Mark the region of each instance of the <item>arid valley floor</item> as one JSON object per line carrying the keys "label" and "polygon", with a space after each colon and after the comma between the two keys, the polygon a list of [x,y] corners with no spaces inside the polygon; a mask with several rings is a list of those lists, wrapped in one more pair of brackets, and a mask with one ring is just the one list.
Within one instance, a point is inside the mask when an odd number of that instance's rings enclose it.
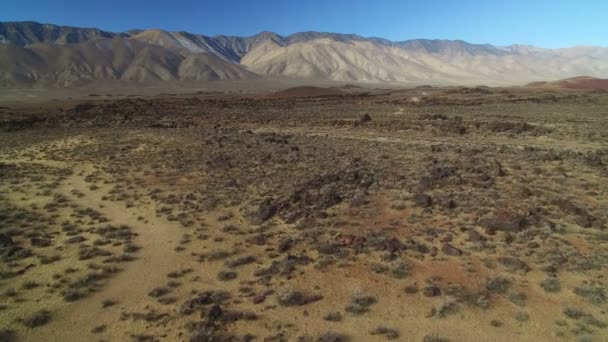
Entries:
{"label": "arid valley floor", "polygon": [[274,93],[198,92],[152,96],[91,95],[84,98],[0,104],[0,341],[425,341],[608,341],[608,91],[519,88],[423,87],[389,90],[345,86],[333,88],[302,87]]}

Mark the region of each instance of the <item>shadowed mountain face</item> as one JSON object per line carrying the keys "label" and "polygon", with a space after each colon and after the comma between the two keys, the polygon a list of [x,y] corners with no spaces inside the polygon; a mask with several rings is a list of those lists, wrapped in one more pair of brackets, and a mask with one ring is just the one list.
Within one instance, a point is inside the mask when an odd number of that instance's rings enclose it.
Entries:
{"label": "shadowed mountain face", "polygon": [[284,37],[268,31],[250,37],[220,36],[212,37],[184,32],[170,32],[156,29],[142,30],[131,30],[125,33],[112,33],[94,29],[67,27],[29,22],[0,23],[0,38],[2,53],[0,57],[0,80],[4,86],[38,83],[68,85],[79,82],[112,79],[142,81],[191,79],[196,80],[241,79],[259,76],[265,77],[362,82],[402,82],[440,84],[516,84],[586,75],[608,77],[608,48],[596,47],[578,47],[552,50],[520,45],[498,47],[487,44],[472,44],[462,41],[420,39],[396,42],[380,38],[366,38],[355,35],[318,32],[303,32]]}
{"label": "shadowed mountain face", "polygon": [[209,81],[231,79],[250,79],[258,76],[235,64],[206,53],[183,53],[160,46],[120,37],[113,38],[99,38],[75,44],[63,45],[43,43],[23,47],[12,45],[0,45],[0,83],[6,85],[36,83],[42,85],[68,86],[103,80],[113,80],[143,82],[179,80]]}
{"label": "shadowed mountain face", "polygon": [[34,22],[0,22],[0,42],[13,44],[22,46],[35,43],[48,43],[65,44],[81,42],[95,38],[112,38],[118,34],[100,30],[95,28],[80,28],[65,26],[60,26],[49,24],[42,24]]}

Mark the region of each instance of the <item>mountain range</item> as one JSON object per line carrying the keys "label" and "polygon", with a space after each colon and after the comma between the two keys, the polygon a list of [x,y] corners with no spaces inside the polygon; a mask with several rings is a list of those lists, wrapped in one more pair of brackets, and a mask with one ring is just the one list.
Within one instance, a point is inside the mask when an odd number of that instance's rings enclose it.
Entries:
{"label": "mountain range", "polygon": [[144,82],[189,80],[193,81],[271,79],[326,80],[349,82],[428,84],[477,84],[500,85],[522,84],[585,75],[608,78],[608,47],[586,46],[557,49],[546,49],[527,45],[495,46],[487,44],[473,44],[458,40],[435,40],[419,39],[396,42],[380,38],[367,38],[356,35],[318,32],[303,32],[285,36],[266,31],[249,37],[225,36],[208,36],[183,32],[171,32],[158,29],[134,30],[118,33],[92,28],[81,28],[31,22],[0,22],[0,85],[5,87],[38,85],[73,86],[91,82],[112,80]]}

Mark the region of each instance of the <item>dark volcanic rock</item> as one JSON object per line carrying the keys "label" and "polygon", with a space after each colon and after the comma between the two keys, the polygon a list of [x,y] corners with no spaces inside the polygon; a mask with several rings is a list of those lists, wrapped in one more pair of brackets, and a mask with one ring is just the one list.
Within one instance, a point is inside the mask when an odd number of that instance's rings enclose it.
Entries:
{"label": "dark volcanic rock", "polygon": [[183,303],[179,309],[179,312],[183,314],[189,314],[195,311],[200,310],[205,306],[211,304],[219,304],[225,301],[229,296],[226,292],[222,292],[204,291],[187,300]]}
{"label": "dark volcanic rock", "polygon": [[384,242],[384,249],[390,253],[395,253],[404,249],[405,249],[405,247],[397,238],[393,237]]}
{"label": "dark volcanic rock", "polygon": [[334,172],[317,175],[299,184],[287,195],[277,201],[277,211],[282,219],[289,223],[294,222],[301,218],[314,215],[322,215],[323,211],[341,202],[346,198],[351,198],[356,193],[364,192],[370,186],[374,183],[375,179],[374,174],[361,165],[360,161],[354,161],[344,169]]}
{"label": "dark volcanic rock", "polygon": [[320,189],[320,193],[319,204],[321,204],[322,208],[328,208],[333,206],[341,202],[342,200],[341,196],[338,193],[337,188],[335,184],[329,184]]}
{"label": "dark volcanic rock", "polygon": [[498,262],[508,268],[509,270],[514,271],[528,272],[530,269],[528,265],[523,261],[520,259],[513,257],[500,257],[496,259]]}
{"label": "dark volcanic rock", "polygon": [[297,266],[304,266],[310,264],[313,260],[305,256],[301,256],[287,255],[283,260],[279,261],[273,261],[271,265],[267,267],[258,269],[254,272],[254,276],[259,277],[270,277],[275,275],[279,275],[289,277],[293,271],[295,271]]}
{"label": "dark volcanic rock", "polygon": [[358,122],[362,124],[373,121],[370,115],[366,113],[361,116]]}
{"label": "dark volcanic rock", "polygon": [[447,255],[454,256],[460,256],[463,254],[462,250],[459,249],[448,243],[444,243],[442,247],[442,251]]}
{"label": "dark volcanic rock", "polygon": [[416,194],[414,197],[414,201],[417,206],[422,207],[428,207],[432,205],[432,197],[426,194],[420,193],[421,194]]}
{"label": "dark volcanic rock", "polygon": [[435,187],[449,183],[458,183],[461,181],[461,177],[458,172],[457,168],[452,166],[448,166],[432,165],[428,171],[428,175],[421,178],[419,182],[418,187],[420,191],[425,191],[431,189]]}
{"label": "dark volcanic rock", "polygon": [[216,304],[217,305],[213,305],[207,313],[207,319],[210,321],[215,321],[217,320],[223,315],[224,311],[220,306]]}
{"label": "dark volcanic rock", "polygon": [[247,211],[245,215],[248,220],[253,224],[259,225],[273,217],[277,213],[277,208],[272,198],[268,197],[263,199],[260,203],[254,205]]}
{"label": "dark volcanic rock", "polygon": [[259,304],[265,301],[266,300],[266,296],[262,295],[257,295],[259,296],[255,296],[252,300],[253,304]]}
{"label": "dark volcanic rock", "polygon": [[294,291],[290,290],[281,295],[278,300],[279,304],[286,306],[300,306],[308,304],[319,300],[323,298],[322,296],[318,295],[313,295],[305,294],[299,291]]}
{"label": "dark volcanic rock", "polygon": [[13,245],[14,243],[11,237],[5,234],[0,234],[0,247],[5,247]]}
{"label": "dark volcanic rock", "polygon": [[43,238],[33,237],[35,238],[31,238],[30,241],[32,246],[41,247],[46,247],[51,245],[51,240]]}
{"label": "dark volcanic rock", "polygon": [[283,253],[289,250],[294,244],[294,240],[290,238],[283,238],[279,243],[277,250],[281,253]]}
{"label": "dark volcanic rock", "polygon": [[478,242],[479,241],[483,241],[487,240],[486,237],[485,237],[474,229],[470,229],[467,233],[467,239],[470,241]]}
{"label": "dark volcanic rock", "polygon": [[452,199],[448,199],[441,202],[443,208],[448,209],[453,209],[457,207],[457,203]]}
{"label": "dark volcanic rock", "polygon": [[580,226],[587,228],[591,227],[595,219],[585,208],[578,204],[570,200],[566,199],[560,199],[554,201],[555,206],[556,205],[565,212],[572,215],[576,216],[576,223]]}
{"label": "dark volcanic rock", "polygon": [[439,287],[435,286],[428,286],[423,289],[423,294],[428,297],[433,297],[440,296],[441,294],[441,290]]}
{"label": "dark volcanic rock", "polygon": [[495,293],[502,294],[506,293],[511,285],[511,281],[506,278],[502,277],[495,277],[488,280],[485,286],[486,290],[490,292],[491,293]]}
{"label": "dark volcanic rock", "polygon": [[337,244],[329,243],[323,242],[325,243],[320,243],[316,248],[319,253],[321,254],[325,254],[329,255],[338,253],[340,249],[338,245]]}
{"label": "dark volcanic rock", "polygon": [[498,231],[513,232],[518,232],[523,230],[527,227],[528,223],[526,218],[516,213],[501,211],[496,216],[482,219],[479,223],[480,225],[490,232]]}

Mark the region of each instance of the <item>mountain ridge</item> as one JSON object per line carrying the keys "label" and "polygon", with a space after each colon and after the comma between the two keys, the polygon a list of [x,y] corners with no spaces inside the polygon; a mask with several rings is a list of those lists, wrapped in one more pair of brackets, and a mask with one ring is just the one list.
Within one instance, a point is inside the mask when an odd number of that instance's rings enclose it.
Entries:
{"label": "mountain ridge", "polygon": [[[519,84],[587,75],[606,78],[608,74],[608,48],[596,46],[580,46],[558,49],[548,49],[527,45],[496,46],[489,44],[473,44],[461,40],[419,39],[396,41],[375,37],[364,37],[354,34],[307,31],[284,36],[268,31],[245,37],[224,35],[208,36],[181,31],[167,31],[159,29],[137,29],[117,33],[91,28],[81,28],[31,22],[0,22],[0,83],[6,86],[39,83],[65,85],[111,79],[122,79],[127,69],[111,68],[107,61],[97,61],[95,54],[108,57],[115,53],[108,41],[121,41],[122,47],[117,53],[124,53],[127,45],[137,44],[139,53],[150,53],[147,58],[139,57],[127,62],[133,70],[140,70],[133,75],[134,81],[198,79],[203,80],[228,79],[245,79],[262,77],[360,82],[394,82],[465,84]],[[187,72],[179,73],[181,63],[188,60]],[[61,52],[63,60],[52,55]],[[62,78],[61,74],[71,74]]]}
{"label": "mountain ridge", "polygon": [[135,28],[120,32],[110,31],[92,27],[82,27],[66,25],[60,25],[49,23],[41,23],[34,21],[0,21],[0,35],[4,35],[3,26],[29,25],[49,27],[53,30],[66,31],[75,30],[81,30],[98,31],[102,34],[114,36],[131,36],[149,30],[155,30],[174,33],[185,33],[190,35],[201,36],[214,39],[219,38],[233,38],[248,39],[271,34],[291,42],[297,41],[299,37],[305,36],[317,38],[321,36],[348,37],[352,39],[357,39],[381,42],[387,44],[400,45],[412,42],[420,41],[435,42],[456,42],[479,46],[488,46],[500,49],[509,49],[515,47],[529,47],[537,49],[552,50],[559,50],[585,47],[602,48],[608,48],[608,46],[590,45],[578,45],[555,48],[549,48],[537,46],[529,44],[521,44],[515,43],[508,45],[496,45],[488,43],[473,43],[458,39],[428,38],[419,38],[393,41],[385,38],[373,36],[363,36],[353,33],[339,33],[320,31],[309,31],[295,32],[287,35],[283,35],[270,31],[262,31],[255,34],[239,36],[235,35],[225,35],[221,34],[215,35],[205,35],[182,30],[172,31],[159,28],[151,28],[147,29]]}

